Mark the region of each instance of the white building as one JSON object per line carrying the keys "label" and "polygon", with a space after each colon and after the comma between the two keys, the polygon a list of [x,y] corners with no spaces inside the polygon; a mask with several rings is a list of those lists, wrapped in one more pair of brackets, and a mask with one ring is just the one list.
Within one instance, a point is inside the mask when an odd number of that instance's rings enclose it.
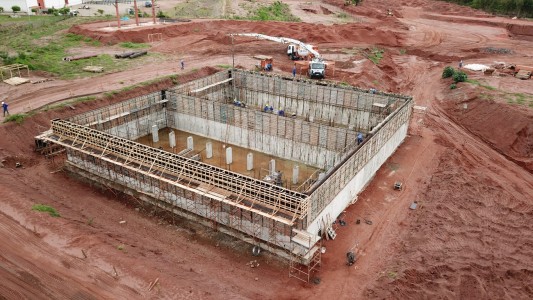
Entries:
{"label": "white building", "polygon": [[82,3],[82,0],[0,0],[0,7],[4,7],[4,12],[10,12],[12,6],[18,6],[21,8],[21,12],[25,12],[25,13],[29,12],[33,8],[45,9],[50,8],[62,8],[66,6],[77,5]]}

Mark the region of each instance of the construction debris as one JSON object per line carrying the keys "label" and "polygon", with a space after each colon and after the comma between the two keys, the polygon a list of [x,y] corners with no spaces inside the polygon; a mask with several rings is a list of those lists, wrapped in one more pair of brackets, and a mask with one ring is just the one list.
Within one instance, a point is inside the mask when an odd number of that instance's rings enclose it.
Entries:
{"label": "construction debris", "polygon": [[259,266],[259,262],[258,264],[257,260],[252,260],[254,261],[251,261],[247,263],[246,264],[246,265],[251,267],[252,268],[260,267]]}
{"label": "construction debris", "polygon": [[349,253],[348,251],[346,255],[347,259],[347,265],[350,266],[354,264],[356,260],[356,257],[354,252],[350,251]]}
{"label": "construction debris", "polygon": [[416,209],[418,204],[417,201],[414,201],[410,206],[409,208],[412,210],[415,210]]}
{"label": "construction debris", "polygon": [[17,86],[22,84],[30,82],[30,80],[26,78],[17,77],[13,77],[8,79],[7,79],[3,81],[3,82],[13,86]]}
{"label": "construction debris", "polygon": [[53,81],[55,79],[49,78],[45,78],[43,79],[35,80],[31,80],[30,83],[35,84],[41,83],[49,81]]}
{"label": "construction debris", "polygon": [[515,77],[520,79],[525,80],[530,79],[532,75],[532,72],[527,70],[519,70],[515,75]]}
{"label": "construction debris", "polygon": [[115,58],[119,59],[124,58],[135,58],[140,56],[145,55],[149,52],[146,51],[139,51],[135,52],[127,52],[120,54],[115,54]]}
{"label": "construction debris", "polygon": [[91,72],[96,73],[100,73],[104,71],[104,68],[100,66],[87,66],[83,68],[83,71]]}
{"label": "construction debris", "polygon": [[151,291],[155,286],[157,284],[159,280],[159,278],[157,278],[152,282],[150,282],[148,289],[148,291]]}
{"label": "construction debris", "polygon": [[64,56],[63,61],[72,61],[86,59],[96,57],[99,55],[97,54],[93,54],[91,55],[73,56],[69,57],[65,57]]}
{"label": "construction debris", "polygon": [[402,183],[400,182],[395,182],[394,186],[394,190],[400,190],[400,192],[403,188]]}
{"label": "construction debris", "polygon": [[484,71],[490,67],[482,64],[468,64],[462,67],[469,70],[478,71]]}

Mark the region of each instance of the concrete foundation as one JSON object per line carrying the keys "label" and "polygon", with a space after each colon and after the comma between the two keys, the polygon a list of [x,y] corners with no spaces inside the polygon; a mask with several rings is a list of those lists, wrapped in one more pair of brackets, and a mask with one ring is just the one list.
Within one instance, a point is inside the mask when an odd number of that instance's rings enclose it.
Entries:
{"label": "concrete foundation", "polygon": [[[352,87],[328,85],[317,82],[302,82],[286,78],[236,70],[229,70],[167,90],[163,99],[160,92],[129,100],[64,120],[53,120],[51,133],[39,138],[66,146],[68,164],[73,172],[121,191],[141,197],[145,201],[207,224],[214,222],[221,225],[216,229],[226,232],[284,256],[297,256],[301,263],[307,264],[314,259],[320,232],[325,232],[323,225],[328,216],[334,219],[351,203],[370,181],[377,171],[403,141],[406,135],[412,106],[412,98],[401,95],[374,93]],[[279,186],[262,180],[261,176],[249,176],[253,170],[261,169],[257,164],[258,154],[292,160],[287,170],[283,171],[289,184]],[[217,153],[214,142],[226,145],[224,162],[233,166],[226,168],[208,163]],[[170,128],[177,131],[175,136],[169,135],[168,149],[160,145],[167,135],[152,128]],[[180,142],[176,140],[182,131],[192,136],[184,149],[180,149]],[[285,116],[263,111],[265,105],[285,110]],[[238,159],[242,160],[243,172],[234,172],[233,165]],[[152,138],[143,145],[132,141],[148,135]],[[307,165],[315,170],[311,176],[301,176]],[[273,163],[266,171],[273,174],[278,159],[272,158]],[[200,151],[193,146],[192,135],[202,137],[206,140],[194,138],[195,144],[202,145]],[[363,143],[357,143],[357,132],[363,132]],[[244,147],[242,156],[235,153],[236,147]]]}

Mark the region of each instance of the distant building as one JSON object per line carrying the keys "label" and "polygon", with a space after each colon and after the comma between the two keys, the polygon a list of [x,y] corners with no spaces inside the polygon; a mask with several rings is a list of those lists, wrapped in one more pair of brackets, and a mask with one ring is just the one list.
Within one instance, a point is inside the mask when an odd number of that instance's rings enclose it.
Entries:
{"label": "distant building", "polygon": [[77,5],[82,3],[82,0],[0,0],[0,4],[4,9],[5,13],[11,11],[11,7],[16,5],[20,7],[22,12],[27,13],[33,8],[43,9],[54,8],[62,8],[66,6]]}

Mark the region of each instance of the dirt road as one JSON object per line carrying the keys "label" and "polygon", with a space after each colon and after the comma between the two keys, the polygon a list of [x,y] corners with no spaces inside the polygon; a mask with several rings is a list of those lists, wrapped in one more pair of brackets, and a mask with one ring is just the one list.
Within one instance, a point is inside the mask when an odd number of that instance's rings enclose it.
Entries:
{"label": "dirt road", "polygon": [[[116,195],[108,189],[101,191],[69,177],[60,170],[61,159],[47,160],[32,152],[33,136],[48,126],[48,120],[81,112],[119,99],[78,104],[75,111],[68,108],[39,113],[20,125],[12,123],[0,125],[1,190],[0,213],[0,236],[4,242],[0,246],[0,295],[12,299],[40,297],[91,299],[111,298],[230,299],[354,299],[381,298],[532,299],[533,265],[533,229],[530,221],[533,215],[533,123],[532,102],[509,104],[505,93],[520,94],[528,101],[533,94],[532,81],[521,81],[511,77],[489,77],[469,71],[469,77],[482,84],[459,83],[457,90],[449,90],[450,82],[440,78],[444,66],[463,60],[469,63],[491,63],[495,61],[533,65],[532,42],[507,30],[509,22],[528,27],[531,23],[495,17],[446,3],[422,0],[403,1],[400,7],[396,1],[365,0],[359,7],[344,7],[343,1],[328,0],[322,4],[328,10],[321,10],[319,1],[295,10],[309,18],[319,13],[323,25],[300,23],[265,23],[219,20],[169,25],[160,30],[164,35],[164,42],[150,49],[164,54],[164,61],[133,70],[73,81],[54,81],[38,85],[0,88],[11,100],[11,112],[20,112],[62,99],[112,90],[160,76],[179,74],[178,80],[189,80],[196,69],[205,72],[204,66],[231,65],[231,43],[226,34],[237,30],[295,37],[316,44],[327,59],[335,60],[338,67],[332,80],[342,81],[365,88],[375,88],[412,95],[418,105],[427,107],[426,113],[415,112],[411,123],[410,136],[380,170],[373,181],[344,215],[347,225],[338,229],[338,239],[326,242],[319,285],[305,284],[289,278],[286,266],[268,256],[259,257],[259,268],[251,268],[246,264],[253,259],[249,246],[207,229],[177,219],[162,218],[160,212],[140,205],[136,200]],[[235,40],[236,63],[249,69],[255,63],[251,56],[255,54],[273,55],[276,72],[291,72],[283,45],[253,40]],[[99,33],[94,24],[72,30],[105,40],[118,41],[146,38],[146,31]],[[36,202],[51,205],[62,215],[59,219],[30,209]],[[351,15],[358,22],[330,25],[338,16],[326,13],[336,9]],[[384,49],[383,57],[377,66],[364,57],[374,47]],[[354,267],[345,266],[345,252],[355,249],[359,258]],[[508,54],[496,54],[483,50],[490,47],[510,49]],[[401,180],[406,188],[394,192],[392,185]],[[179,58],[186,58],[187,70],[179,71]],[[372,225],[355,223],[356,219],[372,221]],[[407,209],[413,201],[419,202],[416,210]],[[395,15],[389,18],[386,13],[391,6]],[[21,162],[25,168],[15,168],[15,162]]]}

